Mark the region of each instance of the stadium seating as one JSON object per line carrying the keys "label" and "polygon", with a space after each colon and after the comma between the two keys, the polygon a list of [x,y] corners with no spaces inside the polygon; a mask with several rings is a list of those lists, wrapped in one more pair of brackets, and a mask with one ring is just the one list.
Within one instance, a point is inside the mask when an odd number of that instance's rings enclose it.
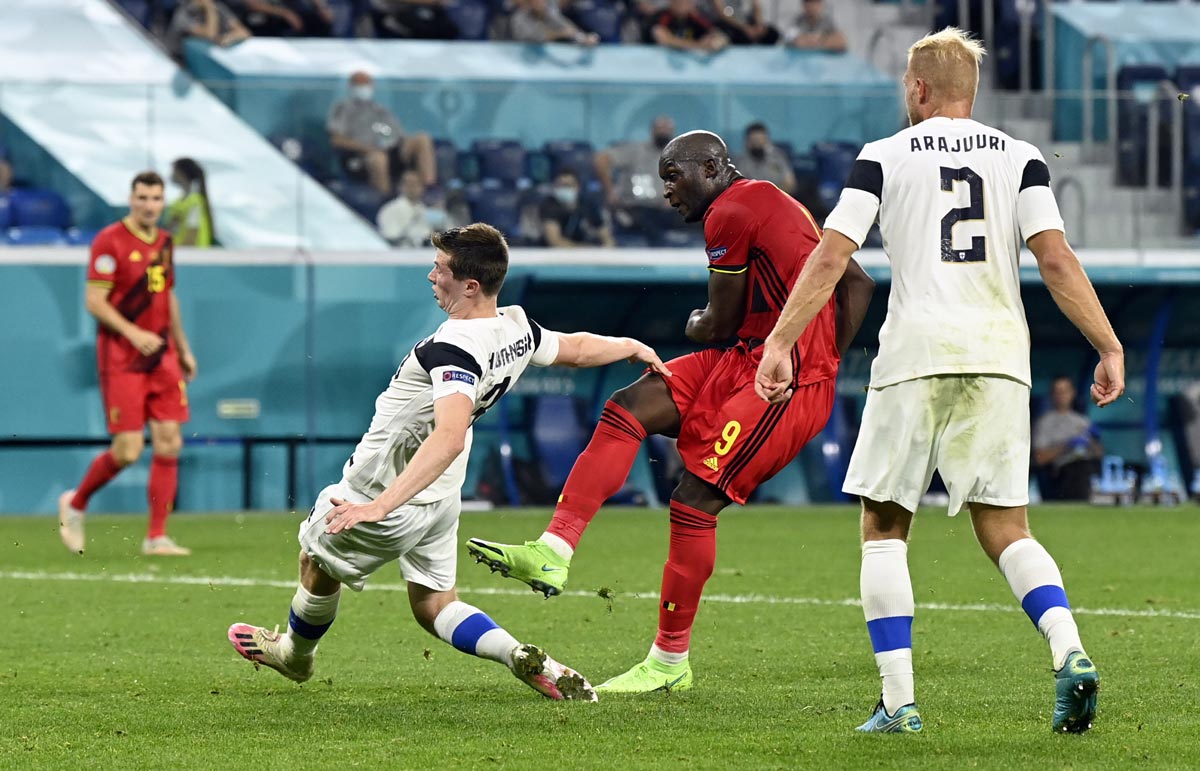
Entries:
{"label": "stadium seating", "polygon": [[530,414],[530,438],[546,484],[552,489],[561,489],[576,459],[584,449],[590,432],[581,419],[579,406],[573,396],[545,395],[532,399]]}
{"label": "stadium seating", "polygon": [[517,140],[497,139],[475,140],[471,148],[479,159],[481,178],[485,180],[491,179],[514,186],[526,179],[526,150]]}
{"label": "stadium seating", "polygon": [[67,243],[66,233],[61,228],[50,226],[42,226],[34,225],[21,227],[9,227],[5,234],[5,243],[14,246],[39,246],[62,245]]}
{"label": "stadium seating", "polygon": [[487,40],[491,14],[490,8],[483,2],[479,0],[454,0],[446,8],[448,14],[458,27],[460,40]]}
{"label": "stadium seating", "polygon": [[90,245],[99,231],[94,229],[72,227],[67,230],[65,234],[66,241],[68,245]]}
{"label": "stadium seating", "polygon": [[578,0],[572,4],[570,16],[583,29],[599,36],[601,42],[610,44],[621,43],[621,12],[611,3],[604,0]]}
{"label": "stadium seating", "polygon": [[71,225],[71,213],[66,201],[56,192],[47,190],[27,189],[15,189],[10,195],[10,218],[12,226],[27,227],[44,226],[65,229]]}
{"label": "stadium seating", "polygon": [[855,145],[843,142],[821,142],[813,145],[812,152],[816,161],[818,180],[818,196],[827,210],[831,210],[836,203],[860,148]]}
{"label": "stadium seating", "polygon": [[444,139],[434,139],[434,151],[437,177],[439,182],[442,186],[447,186],[460,179],[458,157],[458,151],[452,142]]}
{"label": "stadium seating", "polygon": [[492,224],[514,242],[521,237],[520,219],[523,196],[518,190],[505,186],[493,179],[469,185],[466,190],[473,219]]}
{"label": "stadium seating", "polygon": [[149,28],[153,20],[154,12],[154,8],[150,0],[118,0],[117,4],[131,17],[144,28]]}
{"label": "stadium seating", "polygon": [[551,167],[551,176],[556,175],[565,169],[573,170],[585,185],[595,180],[593,162],[594,152],[590,143],[581,141],[561,140],[544,143],[543,149],[550,159]]}
{"label": "stadium seating", "polygon": [[5,195],[0,195],[0,230],[9,227],[11,218],[10,211],[10,204],[9,197]]}
{"label": "stadium seating", "polygon": [[336,179],[328,182],[326,187],[348,206],[369,222],[374,223],[376,215],[385,201],[383,196],[369,186],[345,180]]}

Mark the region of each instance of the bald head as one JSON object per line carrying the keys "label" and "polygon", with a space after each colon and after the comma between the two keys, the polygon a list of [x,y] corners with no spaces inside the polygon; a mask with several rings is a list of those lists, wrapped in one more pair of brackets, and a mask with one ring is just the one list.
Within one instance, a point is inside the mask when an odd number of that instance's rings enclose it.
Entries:
{"label": "bald head", "polygon": [[721,168],[728,166],[729,162],[728,148],[722,138],[711,132],[699,130],[685,133],[672,139],[663,150],[660,162],[669,159],[676,162],[688,162],[703,163],[710,160],[714,162]]}
{"label": "bald head", "polygon": [[718,135],[705,131],[692,131],[674,138],[663,149],[659,162],[659,174],[664,183],[664,198],[689,222],[700,221],[714,200],[741,176],[730,161],[726,144]]}

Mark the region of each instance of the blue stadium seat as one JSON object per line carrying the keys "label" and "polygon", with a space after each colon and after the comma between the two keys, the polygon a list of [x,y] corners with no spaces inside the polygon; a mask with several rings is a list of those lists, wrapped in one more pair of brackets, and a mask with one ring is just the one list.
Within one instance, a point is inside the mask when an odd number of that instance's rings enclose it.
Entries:
{"label": "blue stadium seat", "polygon": [[[1168,73],[1163,66],[1150,64],[1138,64],[1123,66],[1117,73],[1117,89],[1121,96],[1117,111],[1117,184],[1132,186],[1144,186],[1147,181],[1147,164],[1146,159],[1148,135],[1147,103],[1154,98],[1155,89],[1160,82],[1168,79]],[[1171,147],[1168,141],[1164,147],[1160,142],[1160,151]],[[1165,129],[1169,131],[1169,121]]]}
{"label": "blue stadium seat", "polygon": [[95,229],[72,227],[67,230],[65,235],[68,245],[90,245],[95,238],[99,231]]}
{"label": "blue stadium seat", "polygon": [[332,33],[334,37],[343,38],[355,38],[355,24],[357,13],[357,0],[325,0],[333,13]]}
{"label": "blue stadium seat", "polygon": [[479,157],[476,153],[470,150],[463,150],[458,152],[457,159],[457,177],[464,183],[470,184],[479,182],[481,178],[481,165]]}
{"label": "blue stadium seat", "polygon": [[446,8],[447,13],[457,26],[459,30],[459,39],[466,40],[486,40],[488,36],[488,28],[490,20],[490,10],[488,6],[479,0],[454,0]]}
{"label": "blue stadium seat", "polygon": [[520,217],[523,194],[515,189],[503,186],[492,180],[488,180],[483,183],[468,187],[467,196],[473,219],[491,224],[498,229],[511,241],[520,239]]}
{"label": "blue stadium seat", "polygon": [[50,226],[28,226],[24,227],[11,227],[6,231],[5,240],[7,244],[15,246],[41,246],[62,245],[67,243],[66,235],[61,228]]}
{"label": "blue stadium seat", "polygon": [[479,158],[482,179],[494,179],[510,185],[515,185],[526,177],[526,152],[518,140],[488,139],[473,141],[472,148]]}
{"label": "blue stadium seat", "polygon": [[10,224],[11,215],[10,212],[10,201],[8,195],[0,195],[0,230],[7,228]]}
{"label": "blue stadium seat", "polygon": [[543,149],[526,152],[526,177],[535,185],[541,185],[551,181],[553,164],[548,154]]}
{"label": "blue stadium seat", "polygon": [[585,1],[572,3],[572,16],[579,26],[585,30],[597,34],[603,43],[620,43],[621,12],[611,4],[602,0]]}
{"label": "blue stadium seat", "polygon": [[453,181],[459,179],[458,152],[453,143],[449,140],[439,138],[434,140],[434,149],[436,170],[438,183],[444,187],[450,186]]}
{"label": "blue stadium seat", "polygon": [[664,229],[658,234],[659,246],[673,248],[703,248],[705,243],[704,229],[698,226],[694,227],[675,229]]}
{"label": "blue stadium seat", "polygon": [[376,215],[384,202],[384,196],[369,186],[345,180],[330,180],[327,185],[328,189],[347,205],[365,219],[374,224]]}
{"label": "blue stadium seat", "polygon": [[594,162],[594,151],[592,145],[585,141],[558,140],[546,142],[543,147],[543,151],[549,156],[551,163],[551,174],[556,175],[565,168],[573,170],[585,185],[595,180]]}
{"label": "blue stadium seat", "polygon": [[561,489],[577,458],[585,448],[590,432],[581,418],[579,406],[574,396],[544,395],[531,399],[529,437],[547,486],[556,490]]}
{"label": "blue stadium seat", "polygon": [[860,148],[854,144],[842,142],[825,142],[813,144],[812,153],[816,160],[818,179],[818,195],[827,210],[831,210],[836,203]]}
{"label": "blue stadium seat", "polygon": [[149,28],[153,19],[153,7],[149,0],[118,0],[118,5],[139,24],[145,28]]}
{"label": "blue stadium seat", "polygon": [[66,201],[56,192],[48,190],[26,189],[15,189],[10,195],[10,217],[12,225],[21,227],[46,226],[64,229],[70,226],[71,213]]}

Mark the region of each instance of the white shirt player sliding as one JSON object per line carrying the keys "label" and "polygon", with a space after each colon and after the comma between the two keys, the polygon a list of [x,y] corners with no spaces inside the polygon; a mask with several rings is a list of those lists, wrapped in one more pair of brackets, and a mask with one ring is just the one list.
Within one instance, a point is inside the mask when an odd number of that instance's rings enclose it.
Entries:
{"label": "white shirt player sliding", "polygon": [[508,252],[503,236],[489,225],[479,223],[435,234],[436,258],[429,277],[437,303],[451,317],[430,337],[418,343],[400,365],[385,391],[377,399],[375,417],[344,469],[342,480],[322,491],[299,532],[301,582],[292,600],[286,635],[240,622],[229,627],[228,640],[243,657],[300,683],[312,677],[316,646],[335,618],[342,584],[360,591],[370,574],[395,559],[408,585],[412,611],[423,628],[463,652],[500,662],[541,694],[554,699],[596,700],[596,693],[584,677],[553,660],[537,646],[522,644],[478,609],[459,600],[455,590],[458,518],[473,423],[508,391],[530,365],[601,366],[625,359],[643,363],[666,376],[671,375],[654,351],[636,340],[543,330],[516,305],[497,309],[496,298],[507,270]]}
{"label": "white shirt player sliding", "polygon": [[911,127],[863,148],[818,247],[812,252],[765,346],[755,389],[767,401],[786,400],[792,374],[788,350],[828,297],[877,216],[893,275],[888,308],[858,436],[842,490],[861,497],[863,549],[860,582],[864,612],[882,683],[881,699],[861,732],[916,732],[924,726],[915,704],[911,630],[915,606],[907,562],[907,539],[914,514],[936,468],[947,485],[952,516],[966,503],[980,545],[1001,571],[1029,618],[1049,643],[1055,675],[1053,731],[1082,732],[1091,728],[1100,676],[1083,649],[1056,562],[1030,534],[1027,518],[1029,450],[1029,335],[1019,291],[1018,255],[1026,242],[1056,303],[1101,355],[1090,394],[1099,407],[1112,403],[1124,391],[1124,351],[1065,237],[1044,159],[1036,148],[971,119],[983,47],[960,30],[948,28],[913,44],[903,82]]}

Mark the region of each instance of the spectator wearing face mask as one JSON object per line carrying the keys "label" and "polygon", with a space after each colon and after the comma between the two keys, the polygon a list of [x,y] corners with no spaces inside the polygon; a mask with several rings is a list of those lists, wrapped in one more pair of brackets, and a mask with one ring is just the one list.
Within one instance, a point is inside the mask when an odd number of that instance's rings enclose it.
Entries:
{"label": "spectator wearing face mask", "polygon": [[663,197],[661,182],[658,176],[658,161],[662,150],[675,135],[675,124],[671,116],[659,115],[652,123],[648,141],[620,143],[597,153],[594,159],[595,172],[603,190],[606,203],[618,224],[623,228],[642,231],[650,235],[660,229],[678,229],[680,220]]}
{"label": "spectator wearing face mask", "polygon": [[206,177],[202,167],[194,159],[183,157],[173,161],[170,181],[182,190],[182,196],[167,207],[165,214],[165,228],[172,233],[175,245],[208,248],[215,244],[215,232],[206,183]]}
{"label": "spectator wearing face mask", "polygon": [[350,77],[350,96],[332,105],[326,124],[331,143],[338,153],[345,173],[352,179],[364,180],[383,196],[392,193],[394,179],[407,169],[417,170],[425,186],[436,184],[436,167],[432,140],[425,132],[406,136],[402,124],[387,108],[374,99],[375,91],[372,75],[359,70]]}
{"label": "spectator wearing face mask", "polygon": [[795,192],[796,179],[788,157],[783,151],[771,143],[767,127],[762,122],[755,122],[746,127],[744,137],[744,152],[734,157],[734,162],[739,171],[747,178],[772,182],[784,192],[793,196]]}
{"label": "spectator wearing face mask", "polygon": [[585,207],[580,200],[581,184],[578,174],[574,170],[564,169],[556,175],[550,196],[543,199],[539,206],[539,215],[546,246],[557,248],[570,248],[590,246],[614,247],[615,243],[611,230],[603,212],[593,207]]}

